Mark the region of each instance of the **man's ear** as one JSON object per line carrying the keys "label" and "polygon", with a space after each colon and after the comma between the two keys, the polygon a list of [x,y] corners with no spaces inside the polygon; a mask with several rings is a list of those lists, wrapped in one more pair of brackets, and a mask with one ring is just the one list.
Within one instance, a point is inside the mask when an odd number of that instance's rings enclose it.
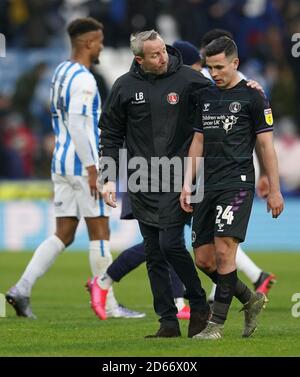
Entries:
{"label": "man's ear", "polygon": [[234,68],[237,70],[239,66],[239,60],[240,59],[236,58],[233,60]]}
{"label": "man's ear", "polygon": [[93,40],[91,38],[87,38],[89,39],[86,39],[85,43],[85,47],[88,49],[91,49],[92,47]]}
{"label": "man's ear", "polygon": [[136,62],[140,65],[142,65],[144,59],[140,56],[135,56],[135,58]]}

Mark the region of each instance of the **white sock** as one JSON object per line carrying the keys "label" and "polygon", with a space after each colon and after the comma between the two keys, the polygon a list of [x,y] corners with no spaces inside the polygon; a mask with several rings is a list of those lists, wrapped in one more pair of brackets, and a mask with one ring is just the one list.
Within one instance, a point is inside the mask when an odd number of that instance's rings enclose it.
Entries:
{"label": "white sock", "polygon": [[93,276],[93,277],[98,276],[100,276],[105,273],[107,269],[112,262],[112,256],[110,250],[110,245],[109,241],[101,240],[97,240],[95,241],[90,241],[89,246],[89,258],[90,266]]}
{"label": "white sock", "polygon": [[178,312],[182,310],[185,306],[184,298],[180,297],[174,299],[176,307],[177,307]]}
{"label": "white sock", "polygon": [[246,254],[239,245],[237,251],[236,260],[237,268],[241,271],[249,278],[252,283],[255,283],[258,279],[262,271]]}
{"label": "white sock", "polygon": [[53,235],[44,241],[35,251],[33,256],[20,279],[17,283],[16,286],[22,296],[30,297],[32,288],[38,278],[45,274],[45,272],[49,269],[56,259],[59,254],[64,250],[65,246],[61,240],[55,235]]}
{"label": "white sock", "polygon": [[106,311],[110,311],[112,312],[116,309],[117,309],[119,305],[114,295],[113,288],[114,287],[110,287],[108,291],[106,302]]}
{"label": "white sock", "polygon": [[211,291],[208,297],[208,301],[214,301],[214,299],[216,288],[216,283],[215,285],[213,282]]}
{"label": "white sock", "polygon": [[103,289],[109,289],[112,285],[114,281],[111,278],[107,273],[103,273],[105,274],[101,274],[101,275],[97,280],[98,285]]}
{"label": "white sock", "polygon": [[[93,277],[98,276],[97,282],[102,289],[108,289],[106,304],[106,310],[113,310],[118,307],[118,303],[114,296],[113,288],[112,287],[113,281],[110,276],[106,274],[106,270],[112,262],[112,256],[110,250],[110,245],[109,241],[101,240],[94,241],[90,241],[89,248],[89,257],[90,265]],[[101,278],[105,277],[104,282],[102,282]]]}

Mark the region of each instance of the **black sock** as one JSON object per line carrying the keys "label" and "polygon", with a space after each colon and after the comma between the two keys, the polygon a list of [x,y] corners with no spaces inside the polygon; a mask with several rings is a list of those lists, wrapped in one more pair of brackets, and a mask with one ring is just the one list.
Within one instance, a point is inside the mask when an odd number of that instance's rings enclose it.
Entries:
{"label": "black sock", "polygon": [[217,284],[218,274],[217,270],[216,270],[212,272],[208,272],[204,270],[203,271],[213,282],[213,283]]}
{"label": "black sock", "polygon": [[237,279],[234,296],[243,304],[247,303],[250,300],[251,296],[251,290],[239,279]]}
{"label": "black sock", "polygon": [[217,286],[216,290],[214,303],[213,312],[211,319],[211,321],[215,323],[222,324],[225,322],[234,293],[237,281],[237,269],[227,274],[218,274]]}
{"label": "black sock", "polygon": [[[247,303],[250,300],[251,296],[251,291],[238,277],[234,293],[234,296],[243,304]],[[217,270],[210,272],[203,271],[216,285],[218,276]]]}

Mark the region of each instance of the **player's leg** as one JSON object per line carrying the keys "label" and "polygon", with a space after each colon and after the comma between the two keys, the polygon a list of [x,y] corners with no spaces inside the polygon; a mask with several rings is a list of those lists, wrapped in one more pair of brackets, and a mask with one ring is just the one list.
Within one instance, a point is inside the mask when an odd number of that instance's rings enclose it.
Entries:
{"label": "player's leg", "polygon": [[[207,199],[195,207],[194,213],[193,232],[193,243],[196,266],[200,269],[216,284],[218,279],[217,264],[215,253],[214,235],[224,234],[224,230],[236,236],[240,239],[244,239],[251,208],[253,194],[250,193],[248,200],[240,199],[240,191],[236,191],[226,193],[220,199],[217,194],[213,194],[207,195]],[[245,304],[249,299],[251,291],[247,287],[240,279],[237,279],[234,295],[241,303]],[[243,204],[239,210],[233,215],[227,209],[226,216],[222,217],[221,208],[225,210],[228,204],[233,202],[237,197]],[[227,218],[229,223],[233,222],[233,224],[227,224]],[[222,222],[219,222],[220,218],[222,218]],[[232,215],[232,219],[229,217]]]}
{"label": "player's leg", "polygon": [[[215,244],[208,244],[200,247],[196,247],[194,250],[195,258],[195,262],[196,266],[210,278],[216,287],[218,276],[215,254]],[[234,296],[243,304],[249,301],[251,295],[251,291],[238,277],[234,293]],[[214,296],[211,300],[214,301]]]}
{"label": "player's leg", "polygon": [[55,261],[59,254],[63,251],[66,246],[72,242],[78,222],[77,218],[56,218],[56,225],[57,229],[56,234],[43,241],[35,251],[31,260],[30,261],[21,277],[14,287],[11,288],[7,293],[6,297],[8,302],[14,306],[18,315],[33,318],[34,316],[29,308],[30,304],[29,299],[31,295],[31,291],[37,279],[44,275],[49,269]]}
{"label": "player's leg", "polygon": [[267,295],[272,286],[276,281],[276,277],[274,274],[265,272],[255,264],[243,250],[239,244],[237,252],[237,257],[236,261],[238,270],[242,271],[249,279],[253,283],[255,291],[263,293]]}
{"label": "player's leg", "polygon": [[[97,315],[100,313],[100,318],[103,319],[111,317],[118,318],[141,318],[145,317],[145,313],[140,312],[129,309],[118,303],[115,298],[112,286],[115,280],[122,278],[122,274],[126,268],[131,269],[135,268],[146,259],[138,246],[134,251],[134,257],[132,261],[128,250],[125,257],[119,257],[124,264],[117,260],[113,263],[109,247],[109,234],[108,217],[100,217],[99,224],[97,219],[94,225],[94,220],[90,218],[86,218],[87,225],[88,225],[90,241],[90,263],[93,276],[98,282],[94,285],[94,280],[88,284],[88,289],[99,297],[95,300],[101,302],[100,296],[104,298],[103,294],[107,290],[106,303],[102,302],[98,310],[96,304],[93,305]],[[105,315],[101,314],[103,311],[104,304],[105,306]],[[101,240],[99,242],[99,236]]]}
{"label": "player's leg", "polygon": [[[125,276],[140,265],[145,262],[145,257],[144,244],[142,243],[133,246],[123,251],[112,263],[101,277],[101,286],[107,290],[114,282],[118,282]],[[190,315],[190,307],[184,303],[184,287],[178,276],[172,267],[170,269],[170,274],[172,285],[175,303],[178,309],[177,318],[182,319],[189,319]],[[136,312],[123,307],[122,306],[122,311],[126,310],[127,318],[141,318],[145,316],[145,313]]]}
{"label": "player's leg", "polygon": [[[145,257],[144,246],[142,242],[129,248],[122,252],[112,263],[108,268],[104,274],[100,276],[101,283],[103,283],[103,286],[108,288],[115,282],[119,282],[123,277],[136,268],[141,264],[145,262]],[[107,311],[107,316],[111,317],[134,318],[143,318],[147,314],[130,309],[119,303],[117,309],[111,311]]]}
{"label": "player's leg", "polygon": [[18,282],[8,291],[6,296],[9,303],[13,305],[16,311],[17,315],[34,318],[33,314],[30,307],[30,298],[32,288],[38,278],[45,274],[65,247],[72,243],[76,229],[78,224],[76,204],[73,190],[67,178],[53,174],[54,190],[54,204],[56,220],[56,229],[55,234],[47,239],[36,249],[32,258]]}
{"label": "player's leg", "polygon": [[[259,312],[264,302],[264,298],[255,294],[241,281],[237,277],[237,273],[235,261],[238,242],[236,239],[229,237],[215,237],[215,249],[217,265],[217,285],[215,297],[214,296],[213,312],[212,316],[206,329],[195,337],[198,339],[217,339],[222,337],[222,330],[228,314],[233,295],[237,295],[239,298],[245,305],[244,307],[251,307],[251,321],[247,318],[247,331],[244,330],[244,336],[250,336],[256,327],[256,322],[254,321]],[[199,247],[197,252],[201,254],[201,247]],[[252,331],[253,325],[255,327]],[[202,247],[205,248],[206,244]]]}
{"label": "player's leg", "polygon": [[[115,282],[118,282],[125,276],[140,265],[145,262],[145,255],[144,246],[143,242],[127,249],[120,254],[112,263],[108,268],[106,272],[102,278],[103,283],[103,287],[108,288]],[[190,311],[189,307],[185,304],[184,299],[184,287],[178,276],[172,267],[170,269],[170,274],[172,285],[175,302],[178,310],[177,318],[182,319],[189,319],[190,315]],[[146,315],[143,313],[135,312],[131,310],[127,309],[128,315],[132,318],[140,318]]]}
{"label": "player's leg", "polygon": [[[211,307],[214,299],[217,276],[217,269],[215,256],[214,237],[214,228],[215,218],[214,209],[211,203],[213,198],[211,194],[207,193],[205,195],[205,200],[195,206],[193,214],[194,220],[193,219],[192,240],[195,263],[197,267],[209,277],[213,283],[213,289],[208,297],[208,301]],[[199,248],[200,244],[202,248]]]}
{"label": "player's leg", "polygon": [[[237,267],[238,270],[243,272],[253,283],[255,286],[255,284],[258,280],[262,272],[262,270],[256,266],[254,262],[248,257],[239,245],[238,247],[236,259]],[[214,282],[208,297],[208,301],[211,305],[213,302],[216,290],[216,285]]]}
{"label": "player's leg", "polygon": [[[126,275],[131,271],[136,268],[142,263],[145,262],[145,256],[143,243],[140,243],[122,252],[108,267],[105,272],[98,271],[98,274],[93,272],[93,276],[97,276],[100,278],[99,282],[100,286],[104,289],[108,289],[112,286],[114,282],[118,282]],[[92,288],[90,280],[87,284],[88,291]],[[97,253],[95,257],[98,257],[99,253]]]}
{"label": "player's leg", "polygon": [[208,297],[208,301],[211,307],[214,300],[216,285],[217,277],[217,271],[215,255],[215,248],[213,242],[201,247],[201,249],[196,247],[194,249],[194,254],[195,262],[196,266],[210,278],[213,282],[211,291]]}
{"label": "player's leg", "polygon": [[257,281],[262,271],[248,256],[242,249],[240,245],[239,244],[237,251],[236,262],[238,270],[242,271],[250,280],[253,284]]}
{"label": "player's leg", "polygon": [[215,251],[217,267],[217,285],[213,308],[213,312],[211,322],[223,325],[225,323],[229,309],[235,290],[237,282],[236,253],[238,242],[236,239],[229,237],[215,237]]}
{"label": "player's leg", "polygon": [[109,234],[109,218],[103,216],[99,217],[85,217],[89,235],[90,242],[89,249],[89,257],[90,265],[93,276],[91,287],[91,301],[92,307],[96,314],[101,319],[107,319],[106,310],[112,310],[118,306],[118,304],[114,296],[113,288],[109,287],[103,290],[98,286],[98,279],[106,270],[112,262],[112,256],[110,251]]}
{"label": "player's leg", "polygon": [[210,293],[209,293],[208,297],[208,301],[211,306],[213,303],[214,298],[216,290],[216,285],[214,282],[211,287]]}
{"label": "player's leg", "polygon": [[187,320],[191,319],[190,318],[190,307],[185,303],[184,296],[184,290],[185,292],[184,286],[178,276],[173,267],[170,264],[170,275],[173,293],[174,300],[178,311],[177,316],[178,319]]}
{"label": "player's leg", "polygon": [[[234,294],[244,305],[245,313],[245,326],[243,336],[250,336],[256,328],[256,318],[263,306],[265,298],[264,295],[252,292],[246,285],[237,278],[236,263],[236,254],[238,243],[244,240],[252,205],[253,195],[253,191],[247,191],[242,189],[216,194],[214,203],[212,200],[213,206],[216,210],[214,237],[215,250],[217,269],[216,281],[217,285],[216,294],[214,299],[213,314],[208,327],[201,333],[196,336],[200,339],[216,339],[222,336],[222,327],[225,322],[232,299]],[[201,253],[201,242],[198,252]],[[239,203],[235,206],[231,204]]]}
{"label": "player's leg", "polygon": [[[227,237],[216,237],[214,245],[210,244],[205,244],[198,247],[198,254],[201,255],[206,254],[214,249],[214,253],[216,258],[217,270],[217,285],[213,308],[213,312],[207,327],[200,333],[194,336],[198,339],[217,339],[222,337],[222,331],[233,296],[237,280],[237,273],[235,263],[235,258],[237,243],[233,238]],[[208,271],[209,266],[206,267]]]}
{"label": "player's leg", "polygon": [[110,250],[110,244],[109,239],[110,235],[109,226],[109,218],[102,216],[103,217],[85,218],[87,226],[89,237],[89,258],[90,266],[92,273],[93,277],[98,276],[105,272],[107,268],[112,262],[112,256]]}
{"label": "player's leg", "polygon": [[131,247],[123,251],[113,262],[108,268],[106,272],[107,274],[113,281],[118,282],[126,275],[146,261],[146,259],[143,242]]}
{"label": "player's leg", "polygon": [[251,292],[249,288],[243,283],[237,279],[237,272],[234,264],[235,260],[235,250],[237,245],[237,241],[229,237],[216,237],[215,245],[218,271],[216,292],[213,307],[213,313],[206,329],[199,334],[195,336],[198,339],[218,339],[222,337],[222,330],[227,317],[232,298],[239,285],[240,291],[243,285],[243,293],[245,317],[245,327],[243,333],[243,337],[249,337],[257,327],[256,318],[264,305],[265,299],[263,294]]}
{"label": "player's leg", "polygon": [[[74,189],[74,193],[78,215],[80,217],[84,217],[87,227],[90,241],[89,248],[89,256],[92,273],[96,276],[105,271],[108,266],[112,261],[112,257],[110,252],[109,237],[109,222],[110,207],[106,206],[102,199],[95,199],[91,194],[87,176],[73,176],[69,178],[71,184]],[[113,296],[111,300],[115,300]],[[105,291],[105,296],[108,294]]]}
{"label": "player's leg", "polygon": [[[276,280],[276,276],[274,274],[265,272],[260,269],[249,257],[243,250],[239,244],[237,251],[236,260],[238,270],[243,272],[249,279],[253,284],[254,288],[257,292],[261,292],[267,294]],[[216,284],[213,283],[210,293],[208,297],[208,301],[210,304],[213,302],[216,288]]]}

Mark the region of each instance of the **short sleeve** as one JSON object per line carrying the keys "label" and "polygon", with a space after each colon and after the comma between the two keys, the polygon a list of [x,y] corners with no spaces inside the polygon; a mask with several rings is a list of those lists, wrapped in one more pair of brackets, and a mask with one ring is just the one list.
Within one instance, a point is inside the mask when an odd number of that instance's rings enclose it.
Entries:
{"label": "short sleeve", "polygon": [[273,121],[272,110],[268,100],[262,93],[255,89],[252,89],[252,95],[250,107],[251,116],[253,121],[254,129],[255,133],[258,134],[264,132],[268,132],[273,131]]}
{"label": "short sleeve", "polygon": [[74,114],[78,114],[88,116],[92,116],[93,108],[93,104],[95,97],[97,94],[97,86],[94,77],[90,73],[86,72],[82,72],[75,77],[71,85],[70,92],[70,101],[69,105],[68,112]]}

